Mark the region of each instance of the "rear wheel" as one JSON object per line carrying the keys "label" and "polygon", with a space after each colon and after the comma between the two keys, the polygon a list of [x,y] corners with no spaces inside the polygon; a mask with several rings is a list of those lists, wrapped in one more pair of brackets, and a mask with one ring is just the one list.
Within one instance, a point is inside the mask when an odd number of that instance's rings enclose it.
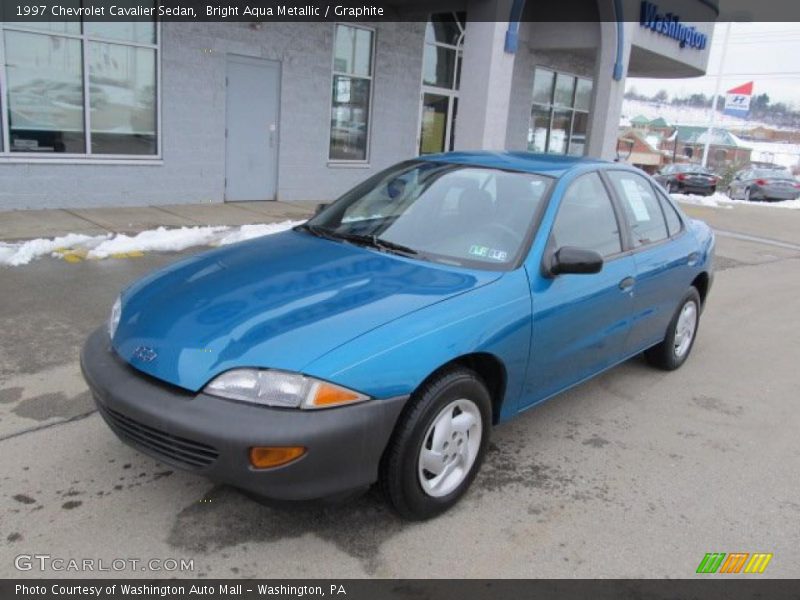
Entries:
{"label": "rear wheel", "polygon": [[645,351],[645,356],[649,363],[664,370],[674,370],[680,367],[687,359],[693,347],[698,327],[701,303],[699,294],[696,288],[691,287],[682,300],[668,327],[667,334],[662,342]]}
{"label": "rear wheel", "polygon": [[389,502],[402,517],[419,520],[436,516],[453,506],[468,489],[481,465],[488,443],[491,420],[491,398],[486,386],[474,372],[464,368],[453,368],[443,372],[422,386],[412,397],[411,402],[394,433],[381,462],[380,485]]}
{"label": "rear wheel", "polygon": [[744,200],[749,202],[750,200],[751,202],[751,191],[749,187],[744,189]]}
{"label": "rear wheel", "polygon": [[666,188],[668,193],[673,194],[671,193],[676,193],[678,190],[675,184],[671,182],[668,182]]}

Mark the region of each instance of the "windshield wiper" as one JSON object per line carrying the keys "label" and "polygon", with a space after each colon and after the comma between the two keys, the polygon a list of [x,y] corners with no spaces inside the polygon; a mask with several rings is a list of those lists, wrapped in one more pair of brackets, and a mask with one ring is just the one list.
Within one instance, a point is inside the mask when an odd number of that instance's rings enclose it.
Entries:
{"label": "windshield wiper", "polygon": [[341,232],[326,228],[313,225],[307,222],[298,226],[297,229],[306,231],[318,237],[330,239],[338,239],[383,250],[411,256],[417,256],[419,252],[409,247],[379,237],[373,234],[360,234]]}
{"label": "windshield wiper", "polygon": [[419,254],[419,252],[407,246],[383,239],[373,234],[357,234],[331,231],[331,234],[344,240],[353,242],[359,244],[364,244],[368,246],[400,254],[415,256]]}
{"label": "windshield wiper", "polygon": [[326,238],[331,239],[335,237],[335,233],[331,230],[314,225],[307,222],[296,227],[296,229],[306,231],[317,237]]}

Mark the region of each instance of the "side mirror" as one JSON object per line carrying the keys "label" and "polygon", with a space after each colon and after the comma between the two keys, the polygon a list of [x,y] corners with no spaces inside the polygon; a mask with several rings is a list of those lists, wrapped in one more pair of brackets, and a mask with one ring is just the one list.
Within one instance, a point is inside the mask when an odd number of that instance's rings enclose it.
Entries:
{"label": "side mirror", "polygon": [[596,251],[570,246],[564,246],[557,250],[552,256],[550,262],[549,273],[554,276],[561,274],[591,274],[601,272],[603,265],[603,257]]}
{"label": "side mirror", "polygon": [[319,214],[329,206],[329,204],[327,203],[319,203],[316,207],[314,212],[314,216],[318,215]]}

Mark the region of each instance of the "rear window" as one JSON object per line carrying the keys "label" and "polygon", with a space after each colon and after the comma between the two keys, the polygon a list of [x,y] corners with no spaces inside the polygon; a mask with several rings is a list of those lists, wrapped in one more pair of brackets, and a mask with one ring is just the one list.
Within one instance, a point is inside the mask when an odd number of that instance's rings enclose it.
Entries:
{"label": "rear window", "polygon": [[791,180],[794,178],[788,170],[776,169],[760,169],[752,171],[752,178],[777,179],[782,179]]}
{"label": "rear window", "polygon": [[609,177],[619,197],[631,229],[634,247],[642,246],[660,241],[669,237],[667,226],[658,200],[652,187],[647,179],[638,174],[624,171],[608,171]]}

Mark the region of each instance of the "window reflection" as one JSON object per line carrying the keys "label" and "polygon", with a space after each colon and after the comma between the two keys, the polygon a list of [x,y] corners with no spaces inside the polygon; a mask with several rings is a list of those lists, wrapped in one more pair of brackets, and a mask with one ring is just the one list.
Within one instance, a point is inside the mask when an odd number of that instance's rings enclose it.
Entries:
{"label": "window reflection", "polygon": [[51,35],[6,31],[4,35],[7,86],[8,90],[8,116],[11,152],[85,153],[82,55],[80,40]]}
{"label": "window reflection", "polygon": [[92,132],[92,152],[100,154],[156,154],[156,68],[155,51],[151,49],[97,42],[89,42],[89,90]]}

